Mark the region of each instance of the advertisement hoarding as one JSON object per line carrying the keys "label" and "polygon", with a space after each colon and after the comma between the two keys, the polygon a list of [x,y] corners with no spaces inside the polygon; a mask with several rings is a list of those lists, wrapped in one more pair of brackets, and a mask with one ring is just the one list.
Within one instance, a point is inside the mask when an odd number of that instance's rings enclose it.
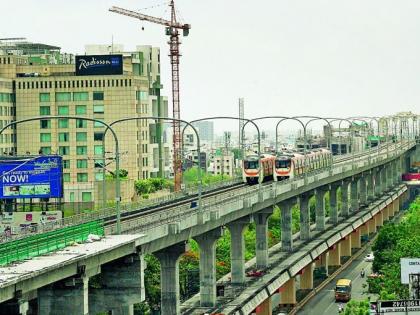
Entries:
{"label": "advertisement hoarding", "polygon": [[378,301],[377,304],[378,305],[377,314],[390,314],[395,315],[420,314],[420,300],[393,300],[391,301]]}
{"label": "advertisement hoarding", "polygon": [[63,197],[62,157],[54,155],[46,156],[6,159],[0,159],[0,199],[35,198],[59,198]]}
{"label": "advertisement hoarding", "polygon": [[7,229],[11,229],[12,234],[18,234],[23,229],[29,226],[36,224],[47,224],[47,223],[62,219],[62,211],[37,211],[35,212],[4,212],[0,217],[0,232],[6,231]]}
{"label": "advertisement hoarding", "polygon": [[77,76],[97,75],[119,75],[123,74],[123,59],[122,55],[83,55],[79,56],[76,56],[76,61],[75,68]]}
{"label": "advertisement hoarding", "polygon": [[401,271],[401,283],[404,284],[409,284],[409,275],[412,274],[419,274],[420,272],[420,258],[402,258],[400,259]]}

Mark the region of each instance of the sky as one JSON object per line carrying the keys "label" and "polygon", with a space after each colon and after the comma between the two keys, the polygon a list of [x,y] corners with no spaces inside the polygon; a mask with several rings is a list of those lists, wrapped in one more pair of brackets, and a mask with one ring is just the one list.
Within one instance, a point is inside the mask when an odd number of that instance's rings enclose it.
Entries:
{"label": "sky", "polygon": [[[328,117],[381,116],[403,111],[420,112],[420,1],[416,0],[263,0],[220,0],[204,1],[176,0],[181,22],[191,24],[190,36],[182,38],[180,75],[181,95],[181,117],[188,120],[209,116],[238,116],[238,97],[245,97],[245,117],[312,115]],[[137,45],[151,45],[160,47],[162,56],[161,72],[166,95],[171,94],[170,85],[171,79],[167,40],[164,34],[164,27],[108,12],[108,8],[113,5],[160,17],[169,18],[168,4],[160,0],[15,0],[2,3],[2,17],[0,21],[0,37],[25,37],[29,40],[60,46],[63,52],[84,53],[84,44],[112,44],[123,44],[126,50],[132,50]],[[223,128],[237,129],[237,121],[224,121]],[[275,120],[262,123],[265,128],[274,129]]]}

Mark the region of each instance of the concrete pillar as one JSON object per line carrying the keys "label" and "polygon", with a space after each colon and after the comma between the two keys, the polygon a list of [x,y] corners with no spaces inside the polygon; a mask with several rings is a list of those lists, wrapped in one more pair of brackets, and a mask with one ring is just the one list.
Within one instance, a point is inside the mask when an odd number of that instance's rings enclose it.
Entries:
{"label": "concrete pillar", "polygon": [[395,211],[396,213],[400,212],[400,206],[399,199],[395,199],[397,200],[394,200],[395,204]]}
{"label": "concrete pillar", "polygon": [[200,305],[204,307],[211,307],[215,306],[216,302],[216,241],[222,236],[223,232],[222,228],[218,228],[198,236],[194,238],[197,242],[200,248]]}
{"label": "concrete pillar", "polygon": [[82,275],[81,277],[69,278],[48,286],[38,289],[38,314],[46,315],[67,314],[89,315],[88,300],[88,278]]}
{"label": "concrete pillar", "polygon": [[186,243],[179,243],[154,253],[160,262],[161,266],[161,315],[175,315],[180,314],[179,280],[179,260],[182,254],[188,249]]}
{"label": "concrete pillar", "polygon": [[388,221],[389,217],[389,206],[387,206],[382,210],[383,216],[383,222],[384,222]]}
{"label": "concrete pillar", "polygon": [[330,218],[330,222],[333,224],[337,224],[338,222],[338,217],[337,198],[337,192],[338,186],[334,184],[330,185],[329,200],[330,198],[330,215],[329,213]]}
{"label": "concrete pillar", "polygon": [[280,289],[280,304],[285,305],[296,304],[296,295],[295,278],[290,278]]}
{"label": "concrete pillar", "polygon": [[254,214],[254,221],[256,225],[256,265],[257,269],[265,269],[269,266],[268,247],[268,220],[269,216],[273,213],[273,208],[268,208]]}
{"label": "concrete pillar", "polygon": [[381,172],[379,168],[377,168],[375,174],[375,197],[379,197],[382,193],[382,187]]}
{"label": "concrete pillar", "polygon": [[130,306],[121,306],[117,308],[112,310],[112,315],[134,315],[134,309],[133,305],[128,305]]}
{"label": "concrete pillar", "polygon": [[0,304],[0,314],[11,315],[25,315],[28,313],[29,309],[29,304],[27,299],[25,298],[20,298],[18,299],[14,299]]}
{"label": "concrete pillar", "polygon": [[388,163],[386,167],[387,177],[387,185],[388,189],[391,189],[393,186],[392,169],[392,165],[390,162],[389,165]]}
{"label": "concrete pillar", "polygon": [[328,264],[329,258],[329,254],[327,250],[326,252],[322,253],[315,262],[315,267],[317,268],[321,268],[325,269],[326,275],[328,275],[328,270],[329,262]]}
{"label": "concrete pillar", "polygon": [[282,250],[285,251],[291,251],[293,250],[292,227],[292,208],[296,201],[294,198],[293,198],[280,202],[281,218],[282,219],[281,226],[281,234]]}
{"label": "concrete pillar", "polygon": [[271,297],[269,297],[258,306],[256,310],[256,314],[261,315],[272,315],[272,304]]}
{"label": "concrete pillar", "polygon": [[359,193],[360,200],[360,204],[366,206],[367,204],[367,177],[365,173],[360,179],[359,181],[360,195]]}
{"label": "concrete pillar", "polygon": [[311,262],[311,263],[304,268],[301,272],[300,277],[300,289],[305,290],[312,290],[313,288],[313,277],[314,263]]}
{"label": "concrete pillar", "polygon": [[376,233],[377,230],[376,227],[377,216],[376,215],[372,217],[372,219],[368,222],[369,226],[369,231],[372,235],[372,233]]}
{"label": "concrete pillar", "polygon": [[325,229],[326,216],[325,213],[325,199],[324,199],[326,191],[325,188],[321,187],[317,189],[316,189],[315,193],[316,201],[316,207],[315,211],[316,217],[316,230],[319,231],[324,231]]}
{"label": "concrete pillar", "polygon": [[372,172],[372,170],[367,176],[367,197],[368,201],[372,201],[375,199],[374,180],[374,176]]}
{"label": "concrete pillar", "polygon": [[382,191],[385,192],[383,191],[388,191],[388,182],[387,175],[386,166],[385,164],[382,168],[381,172],[382,182]]}
{"label": "concrete pillar", "polygon": [[383,225],[383,212],[381,211],[377,213],[376,216],[376,224],[377,228],[380,227],[384,226]]}
{"label": "concrete pillar", "polygon": [[313,196],[310,194],[303,194],[299,196],[300,218],[300,239],[303,240],[308,240],[311,238],[310,223],[310,218],[309,199]]}
{"label": "concrete pillar", "polygon": [[369,229],[369,225],[367,222],[365,223],[359,228],[360,230],[360,235],[363,236],[369,236],[370,232]]}
{"label": "concrete pillar", "polygon": [[340,212],[342,217],[348,217],[349,215],[349,181],[345,180],[344,180],[342,184],[341,191],[341,210]]}
{"label": "concrete pillar", "polygon": [[361,232],[359,227],[358,229],[354,230],[351,234],[351,244],[352,248],[356,248],[357,249],[361,248]]}
{"label": "concrete pillar", "polygon": [[128,314],[132,313],[133,305],[141,302],[145,300],[144,272],[145,264],[143,255],[139,254],[133,254],[111,262],[101,266],[101,278],[100,276],[101,287],[89,288],[89,313],[94,314],[112,310],[114,314]]}
{"label": "concrete pillar", "polygon": [[358,190],[358,179],[354,177],[350,185],[351,189],[350,195],[351,199],[351,212],[357,212],[359,209]]}
{"label": "concrete pillar", "polygon": [[328,265],[331,266],[341,266],[341,246],[339,241],[338,243],[333,246],[333,247],[329,249],[329,254]]}
{"label": "concrete pillar", "polygon": [[230,249],[231,261],[231,284],[243,284],[245,281],[245,248],[244,233],[245,229],[251,222],[251,218],[248,216],[227,224],[231,237],[231,245]]}
{"label": "concrete pillar", "polygon": [[340,253],[342,257],[346,256],[349,257],[352,255],[351,248],[352,248],[351,239],[351,235],[349,235],[344,238],[344,239],[341,240],[340,245],[340,249],[341,253]]}

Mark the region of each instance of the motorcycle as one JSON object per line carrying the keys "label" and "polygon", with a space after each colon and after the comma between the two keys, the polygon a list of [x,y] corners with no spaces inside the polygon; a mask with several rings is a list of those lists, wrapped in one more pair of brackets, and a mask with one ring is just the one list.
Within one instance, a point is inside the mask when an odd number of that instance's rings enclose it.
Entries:
{"label": "motorcycle", "polygon": [[343,312],[344,310],[344,308],[342,304],[339,304],[338,308],[338,312],[339,314]]}
{"label": "motorcycle", "polygon": [[360,274],[363,279],[365,275],[365,271],[362,269]]}

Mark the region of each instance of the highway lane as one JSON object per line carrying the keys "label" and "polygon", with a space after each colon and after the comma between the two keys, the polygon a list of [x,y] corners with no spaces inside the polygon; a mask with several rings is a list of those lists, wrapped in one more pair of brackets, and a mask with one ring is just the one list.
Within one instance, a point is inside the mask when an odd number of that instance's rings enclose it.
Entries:
{"label": "highway lane", "polygon": [[[366,284],[366,276],[371,273],[372,262],[364,262],[364,257],[371,252],[371,248],[369,246],[361,256],[350,264],[348,268],[335,277],[327,286],[316,295],[297,313],[300,315],[327,315],[338,314],[338,310],[339,302],[335,303],[334,292],[334,288],[338,279],[343,278],[352,280],[352,299],[359,300],[366,299],[369,295],[372,301],[376,299],[375,295],[367,294],[367,288],[363,288],[363,284]],[[361,278],[360,273],[363,267],[366,274],[364,278]]]}

